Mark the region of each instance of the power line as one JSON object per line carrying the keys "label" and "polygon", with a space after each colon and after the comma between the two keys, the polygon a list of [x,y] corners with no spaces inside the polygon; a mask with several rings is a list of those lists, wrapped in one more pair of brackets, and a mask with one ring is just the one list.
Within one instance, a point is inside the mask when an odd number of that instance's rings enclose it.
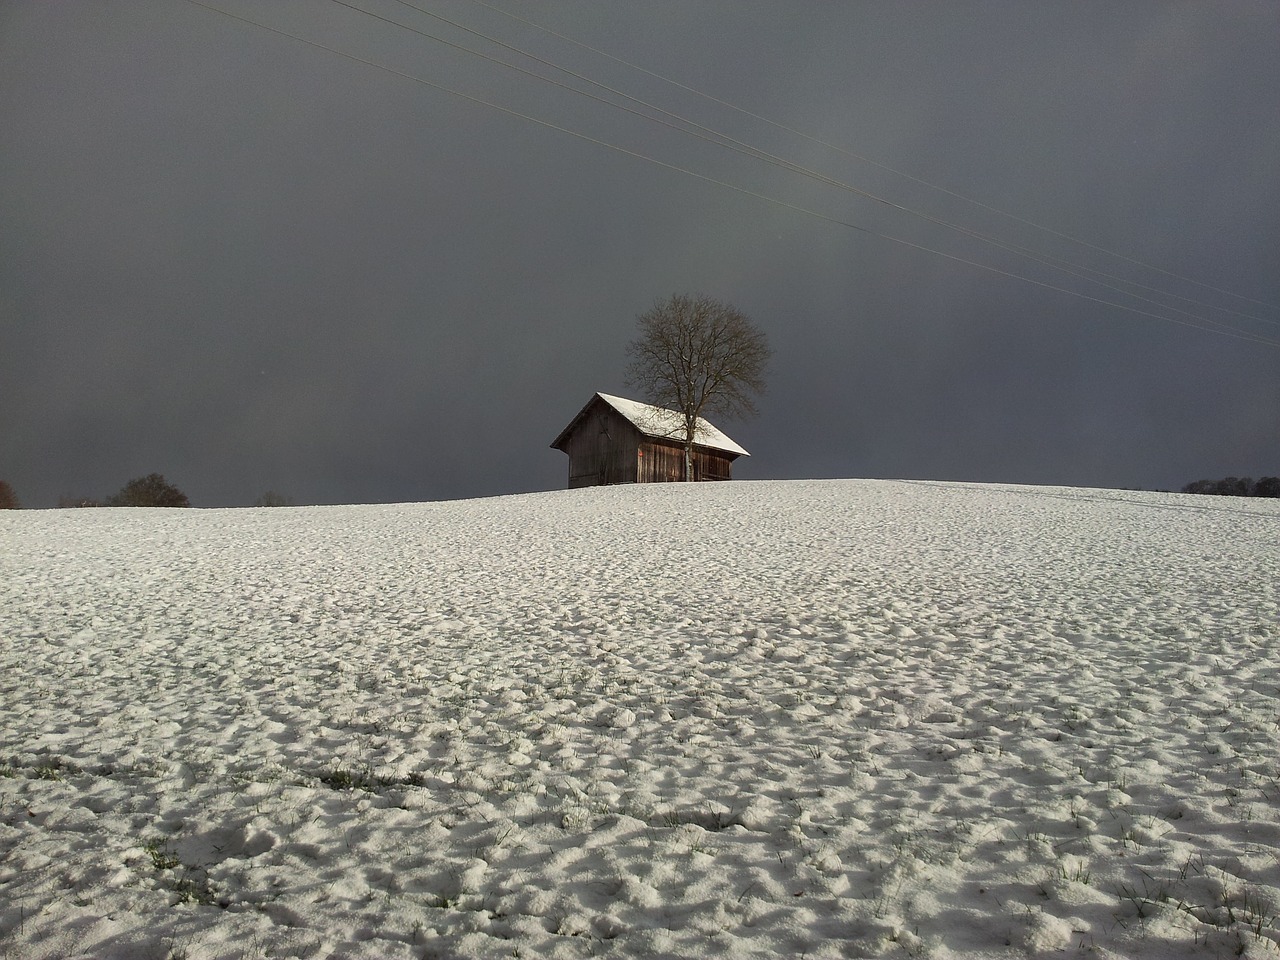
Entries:
{"label": "power line", "polygon": [[1221,329],[1205,325],[1204,318],[1193,318],[1202,322],[1183,320],[1072,290],[886,234],[767,195],[588,135],[561,125],[453,89],[438,83],[220,8],[201,0],[185,0],[190,4],[231,19],[307,45],[459,98],[614,151],[648,162],[823,221],[998,275],[1139,315],[1268,346],[1280,347],[1280,341],[1229,328]]}
{"label": "power line", "polygon": [[1240,332],[1240,328],[1133,292],[1105,280],[1126,284],[1179,301],[1265,323],[1277,322],[1183,296],[1058,257],[1039,253],[1031,249],[900,204],[758,148],[584,75],[405,0],[393,0],[403,6],[614,95],[677,121],[681,126],[641,112],[481,52],[365,9],[345,0],[331,0],[336,4],[556,87],[704,141],[771,164],[957,232],[972,239],[990,244],[1066,274],[1147,304],[1229,330]]}
{"label": "power line", "polygon": [[331,0],[338,5],[553,86],[701,140],[768,163],[955,231],[970,238],[990,244],[1066,274],[1147,304],[1229,330],[1241,332],[1238,327],[1146,297],[1097,278],[1102,277],[1213,310],[1220,310],[1264,322],[1269,321],[1184,297],[1060,258],[1038,253],[1030,249],[914,209],[838,180],[758,148],[540,57],[404,0],[395,2],[538,63],[677,121],[672,123],[569,85],[366,9],[345,0]]}
{"label": "power line", "polygon": [[[1241,295],[1234,292],[1158,266],[1049,227],[920,177],[915,176],[836,144],[779,122],[575,39],[482,0],[471,0],[471,2],[580,48],[746,116],[829,149],[884,170],[890,173],[1048,234],[1181,281],[1245,302],[1275,310],[1280,309],[1274,304]],[[1276,323],[1280,321],[1247,314],[1184,297],[1127,279],[1116,278],[1128,283],[1188,302],[1267,323]]]}

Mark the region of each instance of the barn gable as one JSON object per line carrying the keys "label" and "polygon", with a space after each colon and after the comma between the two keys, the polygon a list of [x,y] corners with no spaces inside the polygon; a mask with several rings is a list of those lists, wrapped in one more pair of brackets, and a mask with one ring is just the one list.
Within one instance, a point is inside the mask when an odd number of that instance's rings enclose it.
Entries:
{"label": "barn gable", "polygon": [[[597,393],[561,432],[551,446],[566,453],[570,457],[569,488],[623,483],[680,481],[684,479],[683,423],[676,412],[618,397]],[[696,425],[694,449],[694,478],[700,480],[730,479],[730,465],[738,456],[749,456],[746,450],[701,417]]]}

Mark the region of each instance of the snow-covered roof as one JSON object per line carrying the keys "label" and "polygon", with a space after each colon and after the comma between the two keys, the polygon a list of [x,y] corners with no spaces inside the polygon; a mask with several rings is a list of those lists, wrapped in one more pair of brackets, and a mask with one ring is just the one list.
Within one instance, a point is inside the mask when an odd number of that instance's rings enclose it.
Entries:
{"label": "snow-covered roof", "polygon": [[[684,421],[682,415],[675,411],[620,397],[597,393],[598,397],[618,412],[647,436],[680,441],[684,440]],[[699,446],[746,456],[751,456],[746,450],[705,419],[698,418],[693,442]]]}

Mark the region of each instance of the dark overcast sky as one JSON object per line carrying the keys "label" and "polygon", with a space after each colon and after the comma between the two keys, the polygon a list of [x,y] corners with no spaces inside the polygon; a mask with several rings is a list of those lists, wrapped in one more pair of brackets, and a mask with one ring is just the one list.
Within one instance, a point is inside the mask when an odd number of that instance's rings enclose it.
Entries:
{"label": "dark overcast sky", "polygon": [[[26,506],[52,506],[61,495],[104,497],[135,476],[160,471],[201,506],[249,504],[269,488],[303,503],[433,500],[563,487],[568,459],[547,445],[596,390],[626,395],[624,350],[637,314],[673,292],[701,292],[732,302],[766,330],[776,355],[758,419],[720,425],[755,455],[734,467],[739,478],[880,477],[1173,488],[1200,477],[1280,474],[1280,7],[1266,2],[992,3],[522,0],[414,0],[419,6],[878,197],[1055,258],[1151,286],[1139,301],[859,195],[677,133],[325,0],[213,0],[219,7],[399,71],[873,232],[862,232],[669,169],[177,0],[7,1],[0,7],[0,469]],[[914,180],[719,105],[502,15],[501,9],[902,173]],[[351,0],[366,9],[506,60],[518,56],[390,0]],[[1151,318],[878,238],[875,232],[1181,321]]]}

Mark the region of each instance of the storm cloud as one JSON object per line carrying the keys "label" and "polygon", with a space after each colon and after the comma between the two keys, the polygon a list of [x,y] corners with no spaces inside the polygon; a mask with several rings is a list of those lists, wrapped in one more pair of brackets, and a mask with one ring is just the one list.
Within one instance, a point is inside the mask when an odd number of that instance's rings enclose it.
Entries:
{"label": "storm cloud", "polygon": [[[667,2],[609,5],[581,0],[398,2],[304,0],[215,0],[214,7],[164,0],[84,4],[10,0],[0,15],[0,471],[27,506],[52,506],[61,494],[103,496],[137,475],[160,471],[202,506],[248,504],[269,488],[302,503],[431,500],[562,487],[568,462],[548,444],[595,390],[626,395],[624,349],[638,314],[674,292],[704,292],[737,305],[768,333],[775,356],[759,419],[720,425],[754,455],[734,466],[738,478],[891,477],[1171,488],[1200,477],[1280,473],[1280,112],[1280,20],[1272,3],[1038,4]],[[770,163],[511,70],[447,44],[459,44],[582,89],[553,63],[782,159]],[[458,24],[538,56],[542,64],[462,30]],[[1004,241],[1004,249],[939,224],[938,219]],[[863,195],[797,173],[789,163],[859,189]],[[1076,276],[1088,268],[1112,275],[1105,287]],[[653,113],[596,86],[593,95]]]}

